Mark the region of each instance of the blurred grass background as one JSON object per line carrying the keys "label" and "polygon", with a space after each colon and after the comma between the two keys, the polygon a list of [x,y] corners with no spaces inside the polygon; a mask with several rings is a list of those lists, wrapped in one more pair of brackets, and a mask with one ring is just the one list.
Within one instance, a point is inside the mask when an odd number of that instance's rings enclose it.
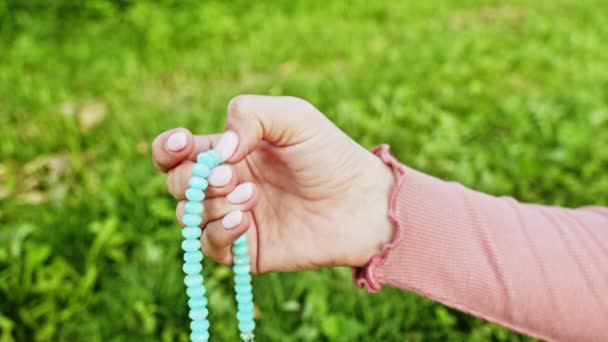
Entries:
{"label": "blurred grass background", "polygon": [[[387,142],[402,161],[426,172],[494,194],[509,194],[522,200],[561,205],[608,204],[608,9],[602,0],[500,1],[288,1],[262,2],[94,0],[29,1],[0,0],[0,341],[186,341],[188,330],[185,293],[181,275],[180,236],[174,216],[174,202],[164,190],[164,176],[155,171],[150,159],[149,144],[158,132],[181,125],[201,134],[222,130],[227,100],[240,93],[287,94],[309,99],[358,142],[368,147]],[[257,333],[260,341],[523,341],[527,338],[408,293],[388,288],[373,296],[352,286],[348,269],[335,269],[295,274],[257,275],[254,288],[259,314]],[[206,269],[213,337],[217,341],[237,340],[230,269],[210,266]]]}

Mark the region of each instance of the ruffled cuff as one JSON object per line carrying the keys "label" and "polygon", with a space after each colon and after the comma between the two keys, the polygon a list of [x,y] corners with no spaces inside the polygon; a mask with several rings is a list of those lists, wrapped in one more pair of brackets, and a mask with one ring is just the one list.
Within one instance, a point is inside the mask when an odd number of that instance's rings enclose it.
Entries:
{"label": "ruffled cuff", "polygon": [[390,153],[390,146],[385,144],[372,149],[372,153],[376,155],[386,164],[392,169],[395,177],[395,184],[389,200],[389,218],[395,227],[395,232],[393,241],[385,244],[382,252],[371,259],[366,266],[362,267],[353,268],[352,273],[355,284],[360,288],[367,287],[369,292],[378,292],[381,288],[381,284],[377,276],[377,270],[385,261],[388,255],[401,241],[403,237],[403,229],[400,221],[396,214],[396,205],[397,197],[404,182],[406,170],[406,168],[395,159]]}

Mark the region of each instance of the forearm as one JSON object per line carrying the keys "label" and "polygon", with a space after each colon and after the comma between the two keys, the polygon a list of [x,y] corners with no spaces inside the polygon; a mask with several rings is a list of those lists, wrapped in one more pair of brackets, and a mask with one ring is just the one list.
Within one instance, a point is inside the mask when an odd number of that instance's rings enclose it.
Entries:
{"label": "forearm", "polygon": [[366,284],[373,290],[378,290],[381,283],[415,292],[448,305],[533,336],[549,340],[568,340],[603,341],[608,340],[608,220],[608,209],[592,208],[574,210],[543,206],[521,204],[510,198],[498,198],[470,190],[458,184],[445,182],[401,166],[391,205],[391,212],[397,228],[395,239],[383,257],[376,258],[366,270],[359,270],[359,283]]}

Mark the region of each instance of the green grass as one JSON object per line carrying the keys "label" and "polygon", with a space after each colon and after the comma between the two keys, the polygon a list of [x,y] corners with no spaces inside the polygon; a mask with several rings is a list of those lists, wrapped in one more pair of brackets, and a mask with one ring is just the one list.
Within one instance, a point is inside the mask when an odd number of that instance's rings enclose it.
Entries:
{"label": "green grass", "polygon": [[[561,205],[608,204],[608,10],[603,1],[517,1],[507,6],[498,1],[321,1],[260,3],[207,1],[164,1],[159,6],[147,1],[115,0],[79,1],[34,1],[0,0],[0,341],[186,341],[188,322],[180,266],[179,235],[174,217],[174,202],[164,190],[164,176],[154,171],[148,146],[158,132],[181,125],[201,134],[222,130],[227,100],[240,93],[285,94],[304,97],[316,105],[353,138],[368,148],[387,141],[402,161],[420,170],[494,194],[509,194],[522,200]],[[388,288],[373,296],[353,287],[346,268],[292,274],[257,275],[254,292],[261,313],[257,331],[260,341],[519,341],[527,338],[411,294]],[[210,266],[207,274],[213,335],[218,342],[237,339],[229,268]]]}

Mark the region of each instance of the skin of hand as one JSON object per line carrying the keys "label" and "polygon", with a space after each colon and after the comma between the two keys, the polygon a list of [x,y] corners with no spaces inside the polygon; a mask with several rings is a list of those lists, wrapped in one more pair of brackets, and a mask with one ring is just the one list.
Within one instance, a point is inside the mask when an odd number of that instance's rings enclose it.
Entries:
{"label": "skin of hand", "polygon": [[393,228],[388,216],[388,202],[394,179],[391,170],[377,157],[356,143],[309,103],[299,98],[250,95],[241,95],[232,99],[228,105],[226,130],[221,134],[195,136],[183,128],[172,129],[159,135],[152,144],[154,164],[162,171],[168,172],[167,189],[179,202],[176,210],[178,219],[184,214],[184,193],[188,186],[192,165],[199,153],[213,148],[219,152],[226,164],[214,169],[208,179],[209,184],[204,201],[202,247],[204,254],[223,264],[230,265],[232,261],[231,243],[243,233],[247,232],[253,273],[277,271],[293,271],[332,266],[362,267],[375,255],[381,252],[383,245],[392,239]]}

